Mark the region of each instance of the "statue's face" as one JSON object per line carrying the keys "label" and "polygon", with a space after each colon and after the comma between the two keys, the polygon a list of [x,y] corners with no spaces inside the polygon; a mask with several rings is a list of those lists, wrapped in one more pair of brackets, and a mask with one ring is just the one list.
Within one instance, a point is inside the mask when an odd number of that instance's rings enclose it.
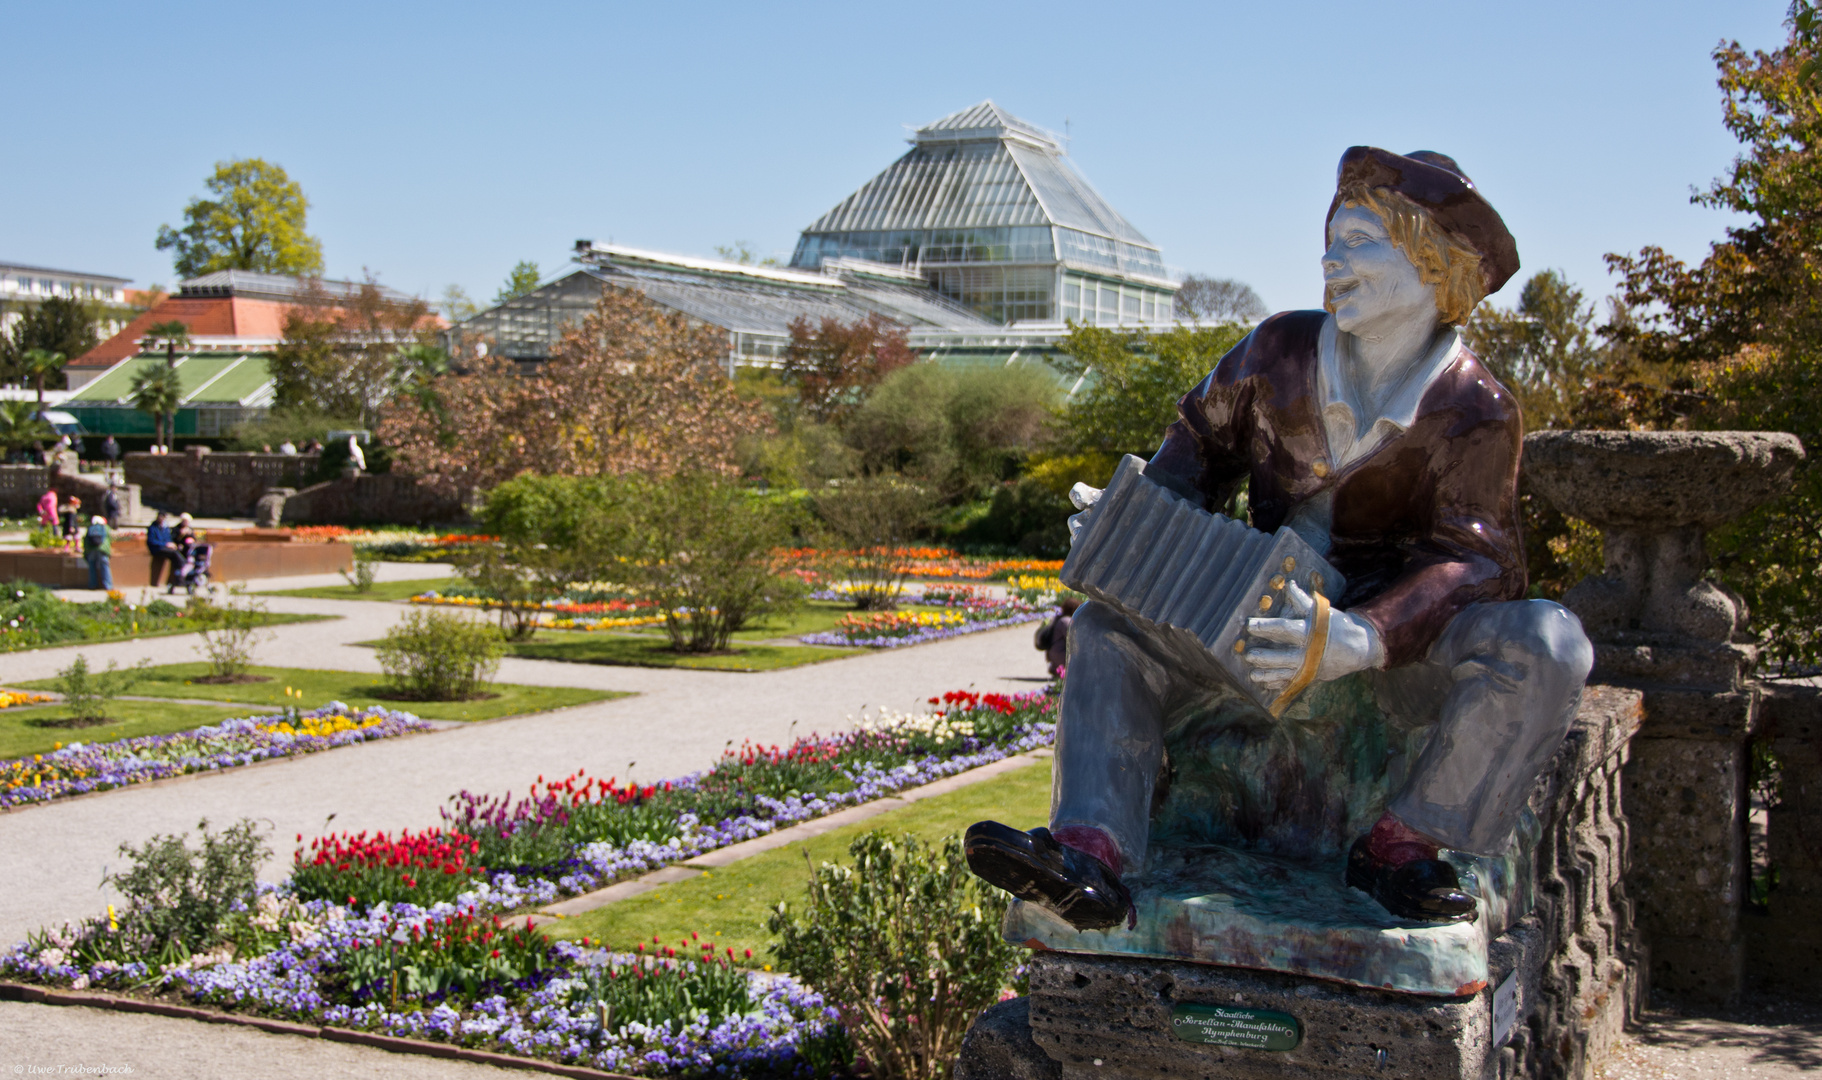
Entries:
{"label": "statue's face", "polygon": [[1396,324],[1421,318],[1433,325],[1440,319],[1435,300],[1435,285],[1422,282],[1418,271],[1404,252],[1394,245],[1380,216],[1367,207],[1341,207],[1329,223],[1329,244],[1322,261],[1325,285],[1325,307],[1332,312],[1341,331],[1374,338]]}

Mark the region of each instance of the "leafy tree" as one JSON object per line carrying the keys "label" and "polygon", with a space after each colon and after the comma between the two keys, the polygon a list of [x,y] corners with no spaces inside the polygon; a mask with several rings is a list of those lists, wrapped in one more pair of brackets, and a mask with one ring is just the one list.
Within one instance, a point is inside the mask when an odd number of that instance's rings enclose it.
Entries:
{"label": "leafy tree", "polygon": [[27,308],[13,323],[9,337],[0,340],[0,372],[11,378],[35,378],[25,367],[25,355],[34,350],[60,354],[66,358],[80,357],[98,344],[95,314],[89,305],[69,297],[52,297]]}
{"label": "leafy tree", "polygon": [[1159,334],[1076,325],[1059,344],[1058,368],[1078,381],[1054,423],[1049,459],[1034,467],[1032,474],[1063,491],[1077,480],[1104,486],[1123,453],[1148,456],[1160,445],[1166,428],[1178,418],[1177,401],[1205,377],[1247,331],[1232,323],[1208,327],[1179,326]]}
{"label": "leafy tree", "polygon": [[38,417],[38,408],[30,401],[5,399],[0,401],[0,447],[9,452],[28,446],[34,442],[48,441],[56,438],[56,432],[49,424]]}
{"label": "leafy tree", "polygon": [[1570,427],[1586,384],[1604,365],[1606,352],[1594,329],[1594,306],[1555,269],[1535,273],[1523,286],[1516,308],[1507,310],[1484,305],[1474,313],[1464,331],[1471,349],[1518,398],[1528,430]]}
{"label": "leafy tree", "polygon": [[763,404],[740,397],[722,370],[727,345],[723,333],[653,304],[635,290],[606,287],[592,314],[571,327],[535,375],[522,378],[511,363],[496,356],[462,357],[447,374],[423,380],[420,392],[395,396],[381,415],[379,439],[397,448],[399,467],[454,490],[487,488],[525,472],[594,476],[635,473],[656,476],[695,471],[734,472],[740,438],[771,426]]}
{"label": "leafy tree", "polygon": [[275,381],[275,409],[355,418],[361,428],[371,425],[381,404],[414,380],[425,367],[441,367],[447,360],[430,342],[432,329],[428,304],[418,299],[394,299],[370,277],[349,296],[331,296],[318,282],[309,286],[302,301],[287,312],[283,338],[268,362]]}
{"label": "leafy tree", "polygon": [[1742,216],[1698,265],[1689,265],[1653,245],[1631,255],[1608,255],[1609,266],[1622,275],[1627,318],[1609,324],[1608,337],[1631,352],[1626,363],[1640,377],[1606,397],[1612,412],[1630,426],[1780,429],[1802,437],[1812,456],[1795,477],[1792,492],[1713,535],[1710,546],[1722,579],[1745,596],[1768,646],[1767,660],[1813,664],[1822,659],[1822,474],[1813,457],[1822,447],[1822,88],[1816,75],[1822,54],[1817,7],[1809,0],[1792,4],[1788,37],[1782,49],[1748,52],[1736,42],[1723,42],[1713,53],[1723,94],[1723,124],[1743,147],[1729,170],[1691,201]]}
{"label": "leafy tree", "polygon": [[1222,322],[1257,323],[1271,312],[1250,285],[1236,280],[1190,275],[1183,280],[1174,299],[1174,310],[1178,316],[1201,322]]}
{"label": "leafy tree", "polygon": [[174,415],[182,401],[181,377],[175,367],[150,365],[144,368],[133,377],[129,398],[137,410],[152,416],[155,424],[157,445],[168,445],[166,438],[167,426],[174,432]]}
{"label": "leafy tree", "polygon": [[497,306],[529,293],[538,288],[540,279],[539,267],[535,262],[522,260],[513,267],[506,280],[492,302]]}
{"label": "leafy tree", "polygon": [[791,337],[783,364],[783,379],[797,388],[801,408],[816,421],[840,424],[885,377],[916,360],[916,352],[909,347],[904,328],[877,314],[847,324],[829,316],[814,324],[806,315],[794,319],[789,327]]}
{"label": "leafy tree", "polygon": [[155,243],[159,250],[174,250],[174,269],[182,279],[233,269],[297,276],[321,274],[323,266],[320,241],[305,232],[308,203],[299,185],[280,167],[257,158],[219,162],[205,184],[213,198],[191,200],[184,210],[185,226],[179,230],[162,224]]}
{"label": "leafy tree", "polygon": [[932,522],[937,503],[933,491],[892,473],[843,482],[826,487],[812,496],[812,508],[834,540],[833,573],[853,586],[852,596],[860,610],[890,610],[897,607],[909,570],[899,549],[924,533]]}
{"label": "leafy tree", "polygon": [[445,288],[439,309],[444,318],[453,324],[471,317],[480,311],[479,305],[459,285],[451,284]]}
{"label": "leafy tree", "polygon": [[1042,437],[1061,393],[1054,372],[1040,364],[955,368],[929,363],[916,363],[893,372],[852,412],[844,433],[847,444],[856,451],[864,473],[901,472],[937,486],[947,496],[972,496],[1013,475]]}

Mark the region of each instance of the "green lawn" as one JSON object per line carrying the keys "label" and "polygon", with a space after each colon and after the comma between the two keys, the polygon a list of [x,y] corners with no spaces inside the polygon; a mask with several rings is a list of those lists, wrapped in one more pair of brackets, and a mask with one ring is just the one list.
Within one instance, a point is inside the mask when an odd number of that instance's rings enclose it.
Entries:
{"label": "green lawn", "polygon": [[655,936],[671,946],[694,930],[721,948],[732,946],[738,954],[751,947],[755,964],[775,962],[767,950],[773,939],[766,929],[767,916],[783,900],[801,912],[809,874],[806,853],[811,863],[846,861],[848,844],[858,835],[877,830],[893,835],[909,832],[925,841],[960,833],[972,823],[988,817],[1027,829],[1045,822],[1048,816],[1052,765],[1046,760],[1001,776],[717,869],[544,927],[555,937],[573,939],[585,936],[623,950]]}
{"label": "green lawn", "polygon": [[[152,677],[136,685],[130,692],[136,696],[217,700],[267,708],[300,704],[310,710],[336,699],[356,708],[375,705],[406,711],[426,719],[475,721],[536,712],[625,696],[621,693],[582,689],[495,684],[490,689],[499,697],[467,702],[430,702],[402,701],[376,696],[384,684],[381,676],[371,674],[276,667],[251,667],[252,674],[269,676],[271,681],[220,685],[194,683],[194,679],[209,672],[207,663],[163,665],[152,669]],[[55,679],[17,684],[23,689],[54,690]],[[286,697],[285,688],[304,691],[301,699]]]}
{"label": "green lawn", "polygon": [[[176,625],[158,630],[142,630],[136,633],[127,630],[117,633],[106,632],[111,628],[96,627],[94,632],[84,637],[51,642],[14,649],[0,649],[0,653],[31,651],[35,649],[85,645],[196,633],[203,629],[193,626]],[[257,616],[257,626],[269,626],[339,619],[336,615],[273,613],[268,612]]]}
{"label": "green lawn", "polygon": [[60,744],[101,742],[180,731],[250,714],[248,708],[162,702],[116,701],[109,704],[108,711],[114,722],[90,727],[70,728],[50,726],[49,722],[69,717],[69,710],[60,704],[0,710],[0,758],[10,758],[51,751]]}
{"label": "green lawn", "polygon": [[775,670],[853,655],[863,650],[814,646],[736,645],[729,655],[698,655],[673,652],[666,639],[648,634],[631,635],[600,631],[557,631],[539,630],[529,642],[506,642],[507,653],[518,657],[569,662],[743,672]]}
{"label": "green lawn", "polygon": [[429,578],[402,581],[375,582],[369,592],[360,592],[350,585],[340,585],[266,592],[260,595],[314,598],[379,601],[388,602],[408,600],[412,596],[428,591],[447,587],[452,582],[451,578]]}

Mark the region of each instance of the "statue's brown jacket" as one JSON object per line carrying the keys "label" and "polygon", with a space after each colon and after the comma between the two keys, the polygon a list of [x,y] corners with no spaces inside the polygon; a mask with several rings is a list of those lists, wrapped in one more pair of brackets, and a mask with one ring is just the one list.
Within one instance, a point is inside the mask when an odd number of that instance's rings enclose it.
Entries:
{"label": "statue's brown jacket", "polygon": [[1219,511],[1248,479],[1252,526],[1275,532],[1301,502],[1333,488],[1330,562],[1348,579],[1347,589],[1336,605],[1371,622],[1381,636],[1389,667],[1421,660],[1454,615],[1473,602],[1515,600],[1525,593],[1526,574],[1516,489],[1523,421],[1511,393],[1465,348],[1425,391],[1411,427],[1338,469],[1324,433],[1317,380],[1319,335],[1326,315],[1320,311],[1295,311],[1269,317],[1221,359],[1215,370],[1178,402],[1181,419],[1172,424],[1145,474]]}

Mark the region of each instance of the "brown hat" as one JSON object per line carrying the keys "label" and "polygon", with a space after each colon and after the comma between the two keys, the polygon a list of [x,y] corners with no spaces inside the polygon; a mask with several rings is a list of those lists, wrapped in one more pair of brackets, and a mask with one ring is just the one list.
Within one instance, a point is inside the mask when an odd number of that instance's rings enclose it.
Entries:
{"label": "brown hat", "polygon": [[1480,266],[1487,295],[1497,292],[1517,271],[1520,264],[1515,242],[1499,215],[1451,157],[1427,150],[1400,155],[1374,147],[1354,146],[1345,151],[1338,166],[1337,195],[1331,203],[1325,225],[1341,206],[1340,190],[1356,184],[1395,191],[1426,210],[1445,232],[1474,249],[1481,256]]}

